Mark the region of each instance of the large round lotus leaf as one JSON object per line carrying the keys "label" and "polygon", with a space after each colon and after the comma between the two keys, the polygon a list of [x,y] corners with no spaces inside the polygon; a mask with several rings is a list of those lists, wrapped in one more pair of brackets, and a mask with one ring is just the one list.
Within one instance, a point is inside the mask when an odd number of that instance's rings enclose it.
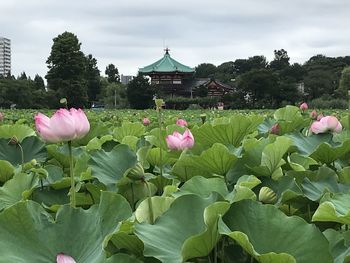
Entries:
{"label": "large round lotus leaf", "polygon": [[142,263],[141,261],[132,256],[125,254],[116,254],[106,260],[105,263]]}
{"label": "large round lotus leaf", "polygon": [[14,174],[14,167],[9,162],[4,160],[0,160],[0,182],[4,183],[5,182],[11,178]]}
{"label": "large round lotus leaf", "polygon": [[0,262],[33,263],[50,263],[55,262],[57,253],[64,253],[73,257],[78,263],[82,262],[101,263],[105,262],[105,254],[103,250],[103,242],[106,236],[113,232],[119,222],[131,216],[131,210],[129,205],[125,199],[116,193],[103,192],[101,199],[100,205],[96,205],[87,210],[79,209],[74,209],[67,205],[62,206],[57,213],[56,218],[54,218],[49,214],[37,203],[30,201],[20,202],[13,206],[3,211],[0,215]]}
{"label": "large round lotus leaf", "polygon": [[257,202],[250,200],[242,200],[244,201],[232,204],[229,210],[224,216],[219,224],[220,233],[228,235],[259,262],[266,263],[329,263],[333,262],[328,246],[328,242],[322,233],[313,225],[306,223],[303,219],[296,217],[288,217],[273,205],[263,205]]}
{"label": "large round lotus leaf", "polygon": [[215,124],[211,124],[207,122],[198,128],[192,130],[197,143],[210,147],[215,143],[221,143],[225,145],[232,145],[238,147],[241,143],[245,136],[257,130],[258,125],[259,125],[263,122],[263,118],[261,116],[253,115],[250,116],[246,115],[237,115],[232,116],[226,123]]}
{"label": "large round lotus leaf", "polygon": [[14,125],[2,125],[0,128],[0,138],[10,139],[10,138],[14,137],[18,138],[16,139],[21,142],[24,138],[31,136],[35,136],[35,133],[33,129],[26,125],[22,125],[16,124]]}
{"label": "large round lotus leaf", "polygon": [[106,152],[102,150],[97,151],[91,154],[91,160],[88,162],[91,166],[92,172],[92,176],[98,179],[98,180],[106,185],[110,184],[114,184],[123,177],[126,170],[136,165],[137,158],[135,153],[126,145],[120,144],[113,148],[112,152]]}
{"label": "large round lotus leaf", "polygon": [[339,222],[337,223],[350,224],[350,195],[341,193],[335,194],[326,193],[320,201],[320,205],[315,212],[312,218],[312,221]]}
{"label": "large round lotus leaf", "polygon": [[39,178],[32,173],[30,174],[20,173],[15,175],[12,179],[8,180],[0,189],[0,211],[22,200],[26,200],[33,191],[38,184]]}
{"label": "large round lotus leaf", "polygon": [[217,199],[217,193],[206,198],[195,195],[185,195],[176,199],[165,213],[157,219],[153,225],[145,223],[136,225],[135,229],[135,233],[143,242],[145,247],[144,251],[144,255],[154,257],[165,263],[181,263],[190,258],[199,257],[208,255],[217,242],[219,235],[217,229],[217,223],[219,215],[225,213],[229,206],[228,202],[218,202],[214,203]]}
{"label": "large round lotus leaf", "polygon": [[34,159],[38,161],[45,161],[47,156],[47,152],[44,144],[37,136],[25,137],[21,143],[21,146],[23,150],[23,161],[22,156],[21,148],[16,144],[9,143],[9,139],[0,139],[0,160],[5,160],[9,161],[12,165],[16,165],[24,163],[28,162]]}

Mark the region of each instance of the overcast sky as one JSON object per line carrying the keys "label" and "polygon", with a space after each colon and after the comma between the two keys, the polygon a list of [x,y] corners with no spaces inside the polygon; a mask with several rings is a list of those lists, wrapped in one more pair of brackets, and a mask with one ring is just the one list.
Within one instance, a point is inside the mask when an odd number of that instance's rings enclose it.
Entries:
{"label": "overcast sky", "polygon": [[17,75],[24,71],[31,77],[38,73],[44,77],[47,71],[46,60],[50,53],[53,38],[67,30],[76,34],[82,44],[82,51],[86,54],[91,54],[97,59],[99,68],[103,74],[106,66],[111,63],[117,66],[122,75],[135,75],[139,68],[152,63],[163,56],[165,46],[169,46],[171,56],[180,62],[192,67],[205,62],[218,65],[224,62],[256,55],[265,55],[269,61],[273,58],[273,50],[284,48],[291,58],[291,62],[303,63],[313,55],[322,54],[329,56],[341,56],[350,55],[350,0],[203,0],[199,1],[189,0],[61,0],[0,0],[0,36],[10,38],[12,42],[12,74]]}

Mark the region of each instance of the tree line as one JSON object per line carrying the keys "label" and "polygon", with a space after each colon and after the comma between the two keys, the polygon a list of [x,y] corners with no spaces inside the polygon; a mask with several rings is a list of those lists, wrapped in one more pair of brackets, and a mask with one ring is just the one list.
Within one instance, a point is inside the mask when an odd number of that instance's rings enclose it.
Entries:
{"label": "tree line", "polygon": [[[233,108],[274,108],[289,104],[296,104],[302,101],[307,101],[317,107],[333,107],[332,101],[335,107],[346,106],[347,91],[350,87],[350,56],[340,57],[329,57],[322,55],[313,56],[303,64],[296,63],[291,64],[286,49],[274,50],[274,59],[268,62],[265,56],[259,55],[243,59],[225,62],[217,66],[210,63],[203,63],[196,66],[195,78],[212,78],[234,87],[234,93],[225,95],[222,99],[226,106]],[[50,54],[47,60],[48,71],[45,77],[47,81],[46,87],[42,77],[37,75],[32,79],[26,76],[25,71],[17,78],[11,75],[0,76],[0,107],[7,108],[11,107],[24,108],[58,108],[60,98],[67,98],[68,106],[85,108],[97,104],[101,104],[109,108],[147,108],[152,106],[153,95],[158,92],[156,87],[151,85],[145,77],[137,76],[127,85],[121,84],[118,68],[113,64],[109,64],[105,70],[105,77],[101,75],[97,65],[97,61],[92,54],[85,55],[81,49],[81,44],[77,36],[69,32],[64,32],[53,39],[53,43]]]}

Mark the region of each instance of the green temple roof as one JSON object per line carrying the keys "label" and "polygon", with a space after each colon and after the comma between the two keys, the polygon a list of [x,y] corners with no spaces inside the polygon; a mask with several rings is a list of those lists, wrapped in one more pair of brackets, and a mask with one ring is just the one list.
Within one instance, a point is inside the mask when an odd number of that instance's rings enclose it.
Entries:
{"label": "green temple roof", "polygon": [[162,58],[154,63],[139,69],[140,74],[141,73],[154,73],[161,72],[165,73],[170,72],[191,73],[195,72],[194,68],[192,68],[182,64],[175,60],[171,58],[169,53],[169,49],[165,49],[166,52]]}

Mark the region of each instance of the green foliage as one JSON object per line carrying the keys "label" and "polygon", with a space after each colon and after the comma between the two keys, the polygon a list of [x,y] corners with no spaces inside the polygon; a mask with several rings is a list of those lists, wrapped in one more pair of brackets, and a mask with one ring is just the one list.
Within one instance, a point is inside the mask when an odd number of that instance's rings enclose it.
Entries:
{"label": "green foliage", "polygon": [[110,64],[106,67],[105,72],[106,76],[107,74],[107,79],[109,83],[120,83],[120,78],[118,69],[114,64]]}
{"label": "green foliage", "polygon": [[80,107],[87,106],[88,99],[87,94],[86,78],[85,77],[86,59],[83,52],[80,49],[81,44],[78,39],[77,36],[69,32],[64,32],[53,39],[53,43],[50,55],[47,60],[49,71],[45,77],[47,80],[49,89],[56,91],[59,97],[67,98],[69,106]]}
{"label": "green foliage", "polygon": [[139,109],[143,109],[152,107],[154,105],[153,98],[154,93],[155,95],[155,90],[144,76],[140,75],[136,77],[131,81],[130,81],[127,87],[127,97],[131,108]]}

